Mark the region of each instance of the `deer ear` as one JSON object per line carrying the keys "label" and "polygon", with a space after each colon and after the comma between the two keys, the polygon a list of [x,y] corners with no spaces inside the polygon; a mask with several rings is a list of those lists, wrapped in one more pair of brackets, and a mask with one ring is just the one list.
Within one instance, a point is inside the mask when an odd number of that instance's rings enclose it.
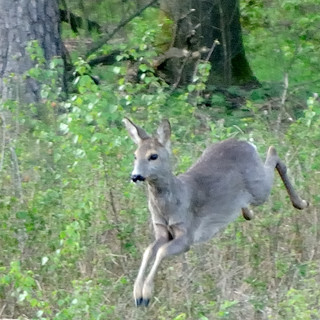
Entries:
{"label": "deer ear", "polygon": [[151,137],[141,128],[135,125],[133,122],[126,118],[124,118],[123,121],[129,134],[133,141],[137,144],[141,143],[141,141],[147,139]]}
{"label": "deer ear", "polygon": [[166,119],[162,121],[157,130],[157,135],[159,142],[169,150],[170,150],[170,143],[171,129],[170,122]]}

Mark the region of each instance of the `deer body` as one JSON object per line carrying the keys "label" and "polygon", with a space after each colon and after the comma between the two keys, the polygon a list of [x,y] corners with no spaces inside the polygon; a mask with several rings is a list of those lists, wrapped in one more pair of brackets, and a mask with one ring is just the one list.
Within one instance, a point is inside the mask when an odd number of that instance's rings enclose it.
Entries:
{"label": "deer body", "polygon": [[[248,221],[254,216],[247,206],[263,204],[270,194],[276,167],[285,185],[294,206],[299,209],[307,207],[308,203],[297,195],[286,174],[286,168],[279,158],[274,148],[270,147],[267,156],[266,163],[262,162],[254,146],[244,141],[229,139],[210,146],[190,169],[176,177],[172,174],[169,157],[170,135],[171,131],[169,122],[165,121],[158,127],[158,136],[154,138],[150,137],[144,130],[134,124],[130,120],[124,119],[125,124],[131,137],[138,146],[132,178],[133,182],[146,181],[148,188],[149,209],[151,213],[154,228],[155,240],[145,251],[134,288],[134,296],[137,305],[148,305],[152,294],[154,278],[159,265],[163,258],[189,250],[192,244],[209,240],[221,229],[237,218],[241,211]],[[148,264],[154,258],[149,274],[145,277]]]}

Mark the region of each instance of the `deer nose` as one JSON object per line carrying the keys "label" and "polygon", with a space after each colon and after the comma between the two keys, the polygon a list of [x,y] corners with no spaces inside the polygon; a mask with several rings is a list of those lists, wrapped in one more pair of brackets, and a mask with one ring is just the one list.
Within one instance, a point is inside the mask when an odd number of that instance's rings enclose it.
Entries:
{"label": "deer nose", "polygon": [[132,175],[131,178],[132,181],[136,183],[138,181],[143,181],[146,179],[141,175]]}

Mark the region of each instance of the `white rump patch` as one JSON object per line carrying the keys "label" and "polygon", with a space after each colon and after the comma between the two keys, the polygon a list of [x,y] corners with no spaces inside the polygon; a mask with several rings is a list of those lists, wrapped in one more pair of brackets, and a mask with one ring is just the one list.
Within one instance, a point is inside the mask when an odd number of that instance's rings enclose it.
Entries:
{"label": "white rump patch", "polygon": [[257,152],[257,147],[256,146],[253,142],[249,141],[248,142]]}

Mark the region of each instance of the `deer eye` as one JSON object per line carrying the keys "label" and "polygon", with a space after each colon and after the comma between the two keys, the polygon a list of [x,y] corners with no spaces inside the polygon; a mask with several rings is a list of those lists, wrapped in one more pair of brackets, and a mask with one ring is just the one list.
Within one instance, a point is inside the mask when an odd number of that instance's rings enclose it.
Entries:
{"label": "deer eye", "polygon": [[148,160],[156,160],[158,158],[158,154],[152,154],[150,155]]}

